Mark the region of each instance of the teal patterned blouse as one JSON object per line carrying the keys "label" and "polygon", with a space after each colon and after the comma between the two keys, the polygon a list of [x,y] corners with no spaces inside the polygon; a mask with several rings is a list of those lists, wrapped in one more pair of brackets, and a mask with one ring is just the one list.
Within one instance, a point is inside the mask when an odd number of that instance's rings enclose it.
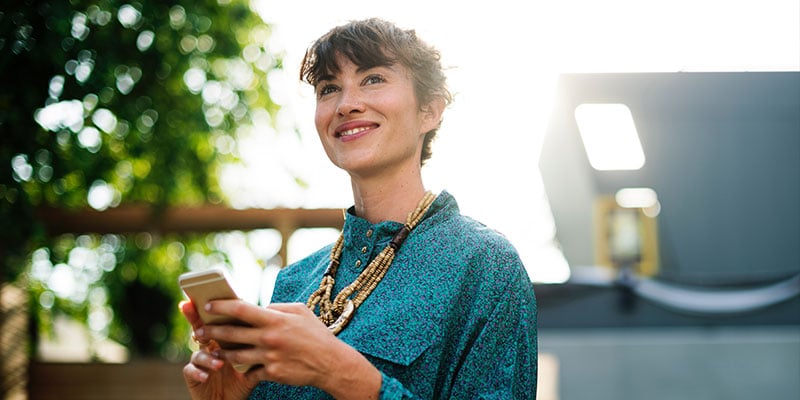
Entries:
{"label": "teal patterned blouse", "polygon": [[[537,380],[537,310],[532,284],[513,246],[499,233],[468,217],[461,215],[455,199],[448,192],[442,192],[432,205],[425,218],[409,235],[381,283],[356,311],[354,317],[338,337],[362,353],[383,375],[380,399],[535,399]],[[354,215],[352,207],[346,215],[344,230],[344,246],[333,295],[353,281],[361,271],[387,244],[403,224],[391,221],[374,224]],[[305,259],[282,270],[277,281],[272,302],[305,302],[313,291],[317,289],[328,265],[331,246],[327,246]],[[298,387],[261,382],[251,394],[250,399],[330,399],[329,395],[313,387]]]}

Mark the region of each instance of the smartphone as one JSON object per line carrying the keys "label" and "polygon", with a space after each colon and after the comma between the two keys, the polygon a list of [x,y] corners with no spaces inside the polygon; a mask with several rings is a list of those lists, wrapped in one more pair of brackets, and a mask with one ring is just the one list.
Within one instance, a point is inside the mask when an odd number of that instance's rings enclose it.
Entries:
{"label": "smartphone", "polygon": [[[207,270],[183,273],[178,279],[180,287],[195,306],[201,319],[205,324],[214,325],[231,325],[248,326],[248,324],[228,316],[208,314],[205,310],[205,306],[210,300],[235,299],[239,298],[232,286],[226,270],[219,268],[213,268]],[[247,347],[241,344],[217,341],[221,348],[228,349],[239,349]],[[251,367],[247,365],[234,365],[235,369],[241,372],[245,372]]]}
{"label": "smartphone", "polygon": [[237,299],[239,298],[232,286],[228,277],[227,271],[221,268],[213,268],[207,270],[183,273],[179,278],[179,285],[187,296],[194,304],[199,314],[201,319],[205,324],[218,325],[243,325],[243,323],[227,316],[208,314],[205,310],[205,304],[212,300],[229,299]]}

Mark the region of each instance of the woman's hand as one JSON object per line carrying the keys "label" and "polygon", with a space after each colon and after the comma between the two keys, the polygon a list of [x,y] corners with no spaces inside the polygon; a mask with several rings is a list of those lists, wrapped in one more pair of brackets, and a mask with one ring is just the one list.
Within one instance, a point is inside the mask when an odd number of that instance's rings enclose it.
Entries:
{"label": "woman's hand", "polygon": [[[257,383],[249,381],[246,376],[234,370],[231,364],[225,362],[216,355],[220,348],[218,344],[212,340],[204,340],[195,336],[197,341],[201,348],[192,354],[190,361],[183,369],[183,375],[192,399],[199,400],[221,400],[246,399]],[[204,326],[192,302],[181,302],[180,307],[181,311],[190,323],[194,332],[201,330]]]}
{"label": "woman's hand", "polygon": [[[200,340],[212,340],[246,344],[248,348],[232,350],[218,350],[219,356],[230,364],[246,364],[255,366],[244,375],[249,383],[267,380],[284,384],[300,386],[314,386],[339,399],[361,399],[378,398],[381,382],[380,372],[356,350],[334,336],[303,303],[273,304],[264,309],[239,300],[219,300],[210,302],[205,310],[210,313],[228,315],[247,323],[250,327],[232,326],[203,326],[195,331]],[[202,365],[212,365],[210,361]]]}

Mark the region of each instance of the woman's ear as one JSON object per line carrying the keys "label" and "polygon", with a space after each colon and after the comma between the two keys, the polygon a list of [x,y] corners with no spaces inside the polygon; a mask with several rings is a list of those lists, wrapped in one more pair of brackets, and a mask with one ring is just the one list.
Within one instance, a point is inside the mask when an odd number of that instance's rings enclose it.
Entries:
{"label": "woman's ear", "polygon": [[430,131],[430,130],[438,128],[442,120],[442,117],[446,104],[445,100],[440,97],[435,97],[434,99],[421,109],[423,121],[423,133]]}

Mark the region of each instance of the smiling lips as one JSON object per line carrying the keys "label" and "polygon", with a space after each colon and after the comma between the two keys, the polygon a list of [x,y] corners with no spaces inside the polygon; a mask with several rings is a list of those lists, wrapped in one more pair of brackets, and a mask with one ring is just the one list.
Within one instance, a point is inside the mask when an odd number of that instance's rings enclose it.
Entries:
{"label": "smiling lips", "polygon": [[376,128],[377,128],[378,124],[365,124],[361,123],[354,127],[353,124],[346,124],[337,129],[336,133],[336,137],[340,138],[354,136],[362,132]]}

